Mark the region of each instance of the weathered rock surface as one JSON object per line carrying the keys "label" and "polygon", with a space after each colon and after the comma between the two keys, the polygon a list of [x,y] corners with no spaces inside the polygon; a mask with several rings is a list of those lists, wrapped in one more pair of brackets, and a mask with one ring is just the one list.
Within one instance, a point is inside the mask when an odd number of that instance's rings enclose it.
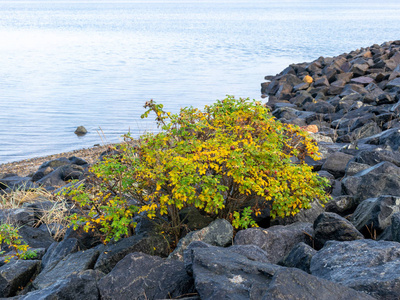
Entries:
{"label": "weathered rock surface", "polygon": [[354,299],[363,300],[371,300],[376,298],[374,298],[365,293],[354,290],[327,280],[310,275],[300,270],[286,268],[277,271],[269,285],[269,287],[264,296],[263,300],[300,299],[308,299],[329,300],[333,299],[340,300]]}
{"label": "weathered rock surface", "polygon": [[232,243],[233,235],[233,227],[227,220],[223,219],[217,219],[209,225],[202,229],[197,231],[193,231],[188,234],[180,240],[176,248],[169,256],[169,258],[178,260],[183,261],[183,252],[191,242],[196,241],[202,241],[206,243],[211,245],[224,247]]}
{"label": "weathered rock surface", "polygon": [[95,270],[99,270],[107,274],[111,271],[120,260],[124,258],[127,254],[135,252],[142,252],[148,254],[157,255],[166,257],[168,252],[169,246],[166,240],[161,236],[145,236],[141,235],[137,236],[136,235],[123,239],[122,239],[115,243],[109,244],[102,248],[99,256],[94,267]]}
{"label": "weathered rock surface", "polygon": [[136,252],[129,254],[119,261],[112,271],[102,278],[99,283],[99,288],[102,299],[124,300],[125,299],[161,299],[174,298],[194,292],[193,278],[186,274],[184,263],[176,260],[167,260],[162,258],[141,253]]}
{"label": "weathered rock surface", "polygon": [[290,225],[284,226],[281,225],[273,226],[267,229],[256,228],[252,228],[240,231],[236,235],[234,241],[234,245],[255,245],[266,251],[268,255],[268,259],[273,263],[276,263],[289,253],[293,246],[300,242],[302,242],[310,244],[313,233],[312,224],[308,223],[295,223]]}
{"label": "weathered rock surface", "polygon": [[310,264],[312,256],[317,252],[317,251],[310,246],[302,242],[300,242],[292,248],[292,249],[278,264],[286,267],[297,268],[302,270],[308,273],[310,273]]}
{"label": "weathered rock surface", "polygon": [[90,270],[86,270],[79,273],[73,273],[65,278],[58,279],[55,283],[43,289],[31,292],[17,299],[20,300],[35,300],[39,299],[66,300],[68,299],[73,300],[79,300],[83,299],[88,300],[96,300],[100,299],[100,296],[98,288],[98,282],[104,274],[99,271]]}
{"label": "weathered rock surface", "polygon": [[348,241],[352,240],[363,239],[364,237],[356,228],[351,222],[340,216],[334,213],[326,212],[318,217],[315,221],[313,226],[314,230],[313,237],[316,249],[321,249],[327,241],[331,240],[344,241]]}
{"label": "weathered rock surface", "polygon": [[315,277],[297,269],[280,267],[276,265],[264,262],[255,261],[239,254],[231,251],[227,248],[220,248],[211,246],[203,248],[189,247],[190,255],[185,255],[185,264],[187,259],[191,259],[192,271],[196,289],[201,299],[313,299],[374,299],[368,295],[323,279]]}
{"label": "weathered rock surface", "polygon": [[400,273],[398,272],[400,265],[400,244],[396,242],[392,242],[367,240],[345,241],[344,242],[328,241],[323,248],[314,255],[311,260],[310,270],[312,275],[329,280],[366,293],[378,299],[399,299],[400,295]]}
{"label": "weathered rock surface", "polygon": [[358,230],[364,233],[364,235],[369,236],[375,231],[378,235],[384,230],[391,225],[392,215],[400,211],[400,197],[387,195],[382,195],[377,198],[370,198],[363,201],[359,205],[353,214],[350,220]]}
{"label": "weathered rock surface", "polygon": [[42,289],[47,287],[51,285],[61,278],[65,278],[75,272],[79,272],[84,271],[88,269],[93,269],[95,263],[99,255],[99,251],[95,249],[91,249],[89,250],[76,252],[68,255],[62,260],[57,263],[53,268],[47,268],[40,273],[32,283],[36,289]]}
{"label": "weathered rock surface", "polygon": [[220,248],[214,247],[198,248],[191,249],[191,261],[193,277],[195,281],[195,287],[201,299],[262,299],[266,289],[276,271],[282,268],[276,265],[254,261],[237,253]]}
{"label": "weathered rock surface", "polygon": [[353,196],[360,201],[370,198],[377,197],[382,194],[389,195],[400,196],[400,168],[389,162],[382,162],[352,176],[346,176],[342,181],[342,190],[344,194]]}
{"label": "weathered rock surface", "polygon": [[38,270],[41,261],[35,260],[14,260],[9,263],[4,265],[0,267],[0,297],[5,297],[3,298],[14,296],[18,290],[26,286],[34,275]]}

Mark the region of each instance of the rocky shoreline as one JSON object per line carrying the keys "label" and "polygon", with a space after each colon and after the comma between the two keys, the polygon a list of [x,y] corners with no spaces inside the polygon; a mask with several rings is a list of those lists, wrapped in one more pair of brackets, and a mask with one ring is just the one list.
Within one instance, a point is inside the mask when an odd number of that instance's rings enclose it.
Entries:
{"label": "rocky shoreline", "polygon": [[[103,246],[91,235],[68,229],[62,240],[54,240],[52,233],[33,226],[42,212],[52,205],[49,201],[36,201],[20,208],[0,210],[0,221],[6,218],[23,227],[19,230],[25,241],[40,254],[37,259],[13,261],[7,264],[0,260],[0,297],[11,299],[307,299],[400,299],[400,145],[400,40],[357,50],[331,58],[319,58],[312,62],[291,65],[276,76],[266,76],[267,82],[262,84],[262,93],[269,98],[268,104],[274,116],[283,122],[296,124],[310,131],[319,146],[322,160],[305,160],[320,175],[329,179],[331,186],[327,191],[333,199],[323,207],[317,203],[293,217],[267,221],[272,225],[267,228],[252,228],[235,232],[227,220],[195,219],[202,229],[194,230],[181,239],[175,250],[171,253],[166,240],[147,219],[139,217],[136,235]],[[84,179],[89,163],[81,158],[68,156],[45,162],[34,172],[21,178],[19,174],[0,175],[2,194],[17,188],[44,187],[50,191],[67,184],[69,179]]]}
{"label": "rocky shoreline", "polygon": [[17,174],[20,176],[27,176],[35,172],[43,163],[63,157],[68,157],[75,156],[81,158],[85,160],[90,164],[95,163],[101,153],[105,151],[109,147],[113,145],[111,144],[109,145],[95,146],[93,147],[74,150],[68,152],[64,152],[40,157],[36,157],[28,159],[6,163],[0,164],[0,174],[8,174],[12,173]]}

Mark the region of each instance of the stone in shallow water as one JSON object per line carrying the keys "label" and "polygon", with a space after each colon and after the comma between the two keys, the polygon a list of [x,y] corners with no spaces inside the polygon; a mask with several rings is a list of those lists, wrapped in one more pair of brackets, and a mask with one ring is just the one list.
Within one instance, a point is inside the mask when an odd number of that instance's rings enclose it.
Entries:
{"label": "stone in shallow water", "polygon": [[87,132],[86,128],[83,126],[78,126],[74,133],[78,135],[78,136],[81,135],[85,135]]}

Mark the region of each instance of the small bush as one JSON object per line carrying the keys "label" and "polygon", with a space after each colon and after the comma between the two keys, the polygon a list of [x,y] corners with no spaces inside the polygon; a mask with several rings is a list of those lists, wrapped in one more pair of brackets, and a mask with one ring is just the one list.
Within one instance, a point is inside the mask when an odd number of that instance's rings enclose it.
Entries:
{"label": "small bush", "polygon": [[5,262],[8,263],[11,259],[15,258],[20,259],[28,259],[36,257],[36,252],[29,250],[29,246],[24,243],[20,236],[18,232],[18,228],[12,225],[7,223],[0,224],[0,255],[4,255],[4,251],[1,250],[2,245],[6,245],[13,250],[12,254],[5,256]]}
{"label": "small bush", "polygon": [[[192,107],[184,108],[177,114],[171,114],[163,110],[163,106],[152,101],[146,103],[147,110],[142,117],[146,117],[153,111],[156,115],[156,120],[161,129],[160,133],[143,135],[137,143],[128,142],[121,144],[118,155],[112,156],[94,166],[91,170],[93,175],[90,188],[81,186],[68,192],[79,205],[85,208],[86,214],[75,216],[76,224],[85,223],[85,230],[97,230],[106,235],[105,241],[129,234],[129,228],[135,228],[131,218],[135,212],[144,213],[150,218],[167,215],[171,231],[178,238],[181,230],[181,222],[178,211],[185,207],[193,206],[205,213],[231,220],[236,228],[256,225],[252,218],[253,214],[258,215],[262,209],[269,207],[271,217],[283,217],[296,214],[303,208],[310,208],[310,203],[316,199],[324,203],[329,197],[323,192],[328,181],[312,172],[311,167],[304,163],[306,155],[318,160],[318,149],[314,140],[297,126],[282,123],[274,119],[266,108],[259,103],[248,99],[237,99],[229,97],[201,110]],[[127,140],[132,139],[127,135]]]}

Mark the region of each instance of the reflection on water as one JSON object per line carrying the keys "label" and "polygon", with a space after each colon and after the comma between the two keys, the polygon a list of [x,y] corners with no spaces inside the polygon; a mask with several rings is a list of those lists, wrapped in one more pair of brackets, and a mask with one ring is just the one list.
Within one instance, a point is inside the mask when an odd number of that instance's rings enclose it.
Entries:
{"label": "reflection on water", "polygon": [[[400,5],[395,2],[385,6],[366,0],[362,7],[341,1],[330,4],[313,1],[248,1],[244,3],[169,3],[84,1],[33,1],[1,1],[0,9],[0,163],[75,149],[103,142],[96,130],[101,128],[109,142],[117,141],[121,135],[130,130],[134,136],[155,128],[152,122],[140,119],[145,101],[152,99],[164,103],[167,110],[175,112],[181,107],[191,105],[200,107],[228,94],[259,99],[260,85],[265,75],[277,73],[291,63],[310,61],[320,56],[337,55],[357,48],[399,38],[400,26],[398,19]],[[80,139],[73,133],[78,125],[84,125],[90,132]]]}

